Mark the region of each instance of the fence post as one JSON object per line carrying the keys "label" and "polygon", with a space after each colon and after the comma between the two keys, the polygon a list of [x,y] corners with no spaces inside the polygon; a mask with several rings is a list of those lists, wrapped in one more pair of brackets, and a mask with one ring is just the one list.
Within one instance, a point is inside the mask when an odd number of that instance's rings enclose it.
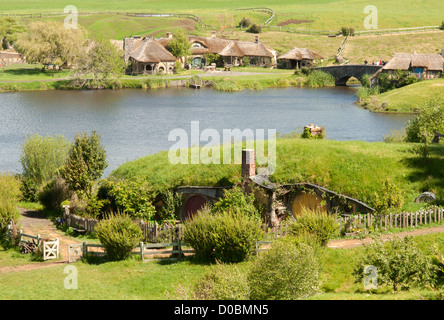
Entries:
{"label": "fence post", "polygon": [[87,245],[85,240],[82,245],[82,250],[83,258],[85,259],[87,255]]}
{"label": "fence post", "polygon": [[142,262],[144,262],[144,244],[142,240],[139,245],[140,246],[140,250],[141,258]]}

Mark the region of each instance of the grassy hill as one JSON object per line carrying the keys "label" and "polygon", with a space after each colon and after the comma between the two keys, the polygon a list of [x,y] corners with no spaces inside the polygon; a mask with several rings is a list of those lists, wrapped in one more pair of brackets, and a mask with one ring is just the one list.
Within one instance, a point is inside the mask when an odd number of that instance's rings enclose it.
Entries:
{"label": "grassy hill", "polygon": [[[322,140],[316,141],[301,139],[277,139],[277,165],[275,173],[271,176],[272,180],[279,183],[288,183],[311,182],[371,204],[375,198],[375,193],[381,194],[383,182],[388,179],[404,192],[405,204],[405,210],[413,210],[418,207],[412,202],[423,191],[434,191],[440,199],[444,196],[444,147],[440,145],[430,146],[430,157],[427,163],[423,162],[422,158],[413,151],[414,144],[400,143],[373,143],[357,141],[340,141]],[[173,165],[168,162],[168,152],[163,152],[147,156],[125,164],[112,172],[110,178],[117,179],[132,178],[138,176],[144,176],[154,184],[160,187],[168,187],[189,185],[200,186],[218,186],[231,184],[240,180],[240,165],[231,164],[223,165],[186,164]]]}
{"label": "grassy hill", "polygon": [[439,79],[422,81],[394,90],[392,90],[376,96],[371,96],[363,101],[363,105],[364,105],[371,110],[379,110],[379,106],[384,105],[384,110],[390,112],[417,112],[431,97],[435,97],[438,95],[444,96],[444,79]]}

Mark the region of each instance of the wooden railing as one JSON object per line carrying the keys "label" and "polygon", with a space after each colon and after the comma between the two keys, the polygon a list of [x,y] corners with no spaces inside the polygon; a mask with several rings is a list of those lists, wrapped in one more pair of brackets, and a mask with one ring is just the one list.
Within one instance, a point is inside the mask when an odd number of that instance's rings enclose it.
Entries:
{"label": "wooden railing", "polygon": [[438,207],[434,207],[429,209],[423,210],[416,212],[404,212],[380,214],[371,214],[369,213],[364,215],[360,214],[341,217],[343,216],[337,216],[336,218],[341,228],[351,229],[368,228],[373,228],[382,230],[386,230],[396,228],[403,228],[423,226],[434,223],[440,223],[444,221],[444,212],[443,208]]}

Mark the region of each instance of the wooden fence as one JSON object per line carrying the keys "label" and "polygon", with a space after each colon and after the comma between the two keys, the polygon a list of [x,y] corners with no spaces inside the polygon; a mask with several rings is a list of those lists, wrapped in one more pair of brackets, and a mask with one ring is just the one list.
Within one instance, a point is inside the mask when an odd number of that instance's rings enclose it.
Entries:
{"label": "wooden fence", "polygon": [[423,226],[433,223],[441,223],[444,219],[444,208],[435,207],[429,209],[416,212],[409,212],[391,213],[375,215],[370,213],[363,215],[352,215],[344,217],[338,216],[336,218],[341,228],[346,228],[346,230],[351,230],[371,228],[385,230],[395,228],[403,228]]}
{"label": "wooden fence", "polygon": [[[405,28],[383,29],[377,29],[357,31],[354,32],[354,36],[367,35],[391,34],[400,33],[423,32],[428,31],[439,30],[440,26],[424,26],[420,27]],[[296,28],[292,28],[289,26],[266,26],[271,31],[276,31],[294,33],[300,34],[319,35],[328,35],[326,36],[338,35],[341,33],[340,31],[322,30],[300,29]]]}
{"label": "wooden fence", "polygon": [[[139,221],[138,223],[143,232],[144,242],[173,242],[183,238],[183,225],[177,223],[180,221],[168,221],[161,225],[157,223],[143,221]],[[87,218],[70,213],[68,204],[62,207],[64,208],[63,217],[65,223],[74,230],[81,233],[94,233],[95,227],[99,221],[95,219]]]}
{"label": "wooden fence", "polygon": [[[179,240],[175,242],[155,243],[148,243],[140,242],[140,244],[134,247],[133,251],[130,253],[133,255],[140,256],[142,261],[153,260],[180,260],[194,255],[194,250],[186,243]],[[78,258],[84,258],[88,256],[103,257],[107,254],[104,246],[100,244],[89,244],[84,242],[78,246],[81,247],[81,255],[78,255]],[[268,249],[272,241],[255,241],[255,252],[256,256],[260,252]],[[70,259],[70,263],[75,261]]]}
{"label": "wooden fence", "polygon": [[[37,241],[37,246],[39,246],[42,239],[39,234],[35,236],[30,234],[23,233],[22,230],[18,230],[17,232],[19,239],[19,243],[26,240],[23,239],[26,238],[32,239]],[[13,235],[12,234],[12,228],[10,224],[9,226],[8,224],[7,235],[10,240],[12,240]]]}
{"label": "wooden fence", "polygon": [[136,17],[170,17],[185,18],[193,20],[201,25],[203,28],[212,29],[213,27],[204,23],[198,16],[191,14],[164,13],[154,13],[146,12],[148,13],[132,12],[113,12],[105,11],[103,12],[79,12],[75,13],[69,12],[54,12],[32,13],[1,13],[0,16],[8,16],[19,17],[25,19],[44,18],[50,17],[65,16],[75,14],[79,16],[98,15],[102,14],[111,15],[122,15]]}

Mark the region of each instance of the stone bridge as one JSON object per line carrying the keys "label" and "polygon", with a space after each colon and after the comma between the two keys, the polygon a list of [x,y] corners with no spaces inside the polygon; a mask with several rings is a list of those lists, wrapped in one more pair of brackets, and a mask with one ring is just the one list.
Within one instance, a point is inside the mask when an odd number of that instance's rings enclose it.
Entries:
{"label": "stone bridge", "polygon": [[362,81],[362,77],[367,74],[372,75],[374,74],[382,68],[382,66],[368,65],[356,65],[350,64],[348,65],[344,65],[321,67],[315,68],[315,70],[320,70],[324,72],[332,74],[335,79],[336,86],[345,86],[349,78],[354,77],[360,81]]}

